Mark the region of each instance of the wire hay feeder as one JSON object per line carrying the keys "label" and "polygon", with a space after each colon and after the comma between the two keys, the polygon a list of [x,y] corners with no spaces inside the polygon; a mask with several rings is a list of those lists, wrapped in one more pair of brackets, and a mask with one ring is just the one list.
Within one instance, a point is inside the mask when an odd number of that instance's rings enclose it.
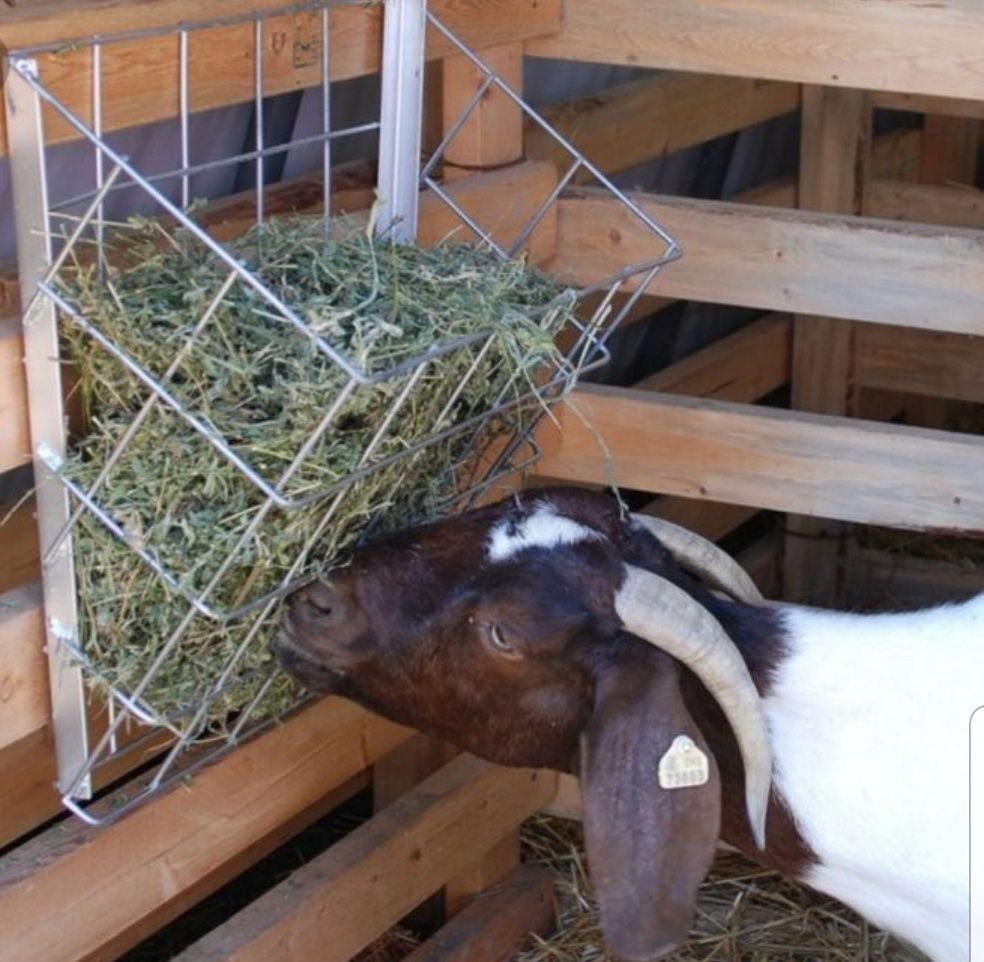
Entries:
{"label": "wire hay feeder", "polygon": [[[459,511],[537,455],[531,432],[539,418],[582,374],[607,360],[606,339],[680,248],[417,0],[385,0],[378,112],[345,126],[332,122],[332,2],[305,2],[261,15],[144,31],[172,49],[180,110],[173,124],[173,155],[144,170],[127,156],[127,132],[104,130],[103,62],[136,34],[82,38],[8,54],[6,94],[25,338],[59,788],[66,807],[93,824],[108,821],[274,719],[302,698],[274,667],[267,647],[284,597],[359,540],[381,529]],[[552,136],[571,163],[510,223],[472,203],[443,174],[447,152],[487,93],[493,88]],[[573,288],[532,268],[530,253],[564,191],[584,171],[652,240],[649,257],[588,288]],[[207,137],[208,118],[200,116],[189,49],[199,35],[233,22],[252,34],[250,145],[225,151]],[[270,18],[301,14],[312,25],[313,85],[290,137],[268,136],[266,81]],[[425,42],[429,32],[473,64],[479,79],[474,96],[424,163],[420,151]],[[357,142],[375,159],[378,200],[370,214],[331,215],[335,152]],[[283,164],[320,173],[322,215],[272,218],[272,172]],[[58,128],[92,147],[91,187],[70,197],[48,174],[46,161]],[[198,198],[243,177],[252,184],[252,227],[225,238]],[[89,800],[126,754],[154,762],[139,791],[111,811]],[[55,82],[64,50],[85,67],[86,95],[69,100]]]}

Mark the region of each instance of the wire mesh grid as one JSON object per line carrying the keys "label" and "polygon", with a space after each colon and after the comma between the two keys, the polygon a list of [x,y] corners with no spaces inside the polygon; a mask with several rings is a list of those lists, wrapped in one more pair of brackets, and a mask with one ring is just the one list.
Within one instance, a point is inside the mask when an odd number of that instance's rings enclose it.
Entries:
{"label": "wire mesh grid", "polygon": [[[60,789],[67,808],[94,824],[114,817],[237,742],[304,697],[290,690],[267,654],[283,597],[320,571],[333,527],[345,512],[358,516],[361,537],[386,527],[388,517],[422,520],[468,507],[504,475],[525,468],[537,455],[531,432],[538,418],[583,372],[607,361],[606,340],[666,263],[680,254],[676,243],[417,0],[387,0],[378,117],[333,126],[332,2],[304,3],[266,14],[74,42],[90,82],[83,110],[45,76],[54,46],[12,53],[7,98],[22,284],[27,297],[25,335]],[[217,240],[209,207],[197,203],[201,178],[250,170],[253,244],[262,247],[272,199],[271,163],[313,150],[321,179],[320,242],[374,229],[377,240],[410,240],[416,235],[419,188],[451,217],[450,240],[475,242],[496,261],[511,263],[528,252],[567,186],[582,169],[652,237],[652,256],[588,287],[560,289],[526,312],[525,322],[541,330],[560,315],[568,324],[565,352],[542,353],[513,367],[503,353],[502,326],[447,334],[403,352],[361,353],[291,299],[247,247]],[[551,135],[571,163],[505,230],[499,214],[475,208],[441,175],[448,152],[481,102],[493,89]],[[148,534],[119,484],[150,463],[162,493],[170,483],[160,423],[192,440],[196,459],[220,468],[250,495],[249,509],[226,523],[227,549],[204,569],[195,553],[169,553]],[[267,353],[301,348],[307,364],[326,373],[287,455],[264,458],[264,430],[282,432],[282,425],[252,424],[263,443],[243,446],[241,424],[225,424],[206,399],[234,364],[243,311],[264,324]],[[170,45],[179,105],[172,161],[153,171],[139,169],[117,142],[126,135],[104,130],[106,51],[151,37]],[[144,247],[148,230],[163,247],[182,245],[213,271],[207,291],[189,282],[181,296],[192,308],[180,330],[154,329],[163,341],[150,360],[120,328],[108,330],[79,278],[127,315],[115,268],[127,252],[154,259]],[[249,148],[201,160],[191,51],[194,36],[233,25],[252,32],[252,110]],[[167,607],[166,630],[141,640],[140,655],[124,672],[102,660],[102,613],[87,600],[94,538],[105,539],[139,561],[133,578],[150,587],[139,597]],[[315,128],[268,139],[267,22],[278,16],[302,17],[317,61]],[[83,473],[76,452],[88,442],[68,434],[59,349],[66,346],[99,356],[113,391],[130,399],[127,418]],[[479,79],[474,94],[424,164],[419,160],[425,16],[428,30],[472,63]],[[379,200],[368,222],[331,216],[335,150],[341,142],[366,137],[378,159]],[[57,124],[92,146],[91,189],[61,198],[47,176],[45,126]],[[148,774],[122,805],[89,805],[95,780],[126,769],[123,759],[148,760]],[[303,518],[284,558],[263,557],[256,549],[269,526],[287,526]],[[160,679],[180,659],[185,673],[179,696],[160,701]],[[350,419],[355,402],[368,412],[352,446]],[[204,644],[220,653],[204,673],[194,668]],[[435,456],[443,482],[421,499],[417,487],[435,474]],[[210,366],[201,357],[219,339],[229,352]],[[337,463],[339,435],[346,434],[349,456]],[[423,422],[415,415],[425,395],[431,407]],[[194,529],[191,516],[169,520]],[[211,483],[200,471],[194,485]]]}

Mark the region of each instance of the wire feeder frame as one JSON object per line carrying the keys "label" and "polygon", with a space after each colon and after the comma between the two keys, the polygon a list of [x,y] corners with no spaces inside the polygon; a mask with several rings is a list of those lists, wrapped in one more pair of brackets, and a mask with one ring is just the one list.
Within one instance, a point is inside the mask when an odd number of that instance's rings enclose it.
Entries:
{"label": "wire feeder frame", "polygon": [[[106,36],[70,39],[72,50],[88,50],[91,85],[87,115],[67,105],[46,80],[45,64],[66,44],[51,44],[9,53],[6,97],[24,318],[25,342],[59,790],[66,808],[91,824],[104,824],[270,723],[252,717],[274,677],[271,671],[222,735],[201,743],[209,706],[230,688],[247,646],[265,643],[260,627],[281,598],[304,582],[304,557],[335,516],[351,484],[394,460],[375,456],[398,411],[424,383],[423,373],[455,352],[470,350],[476,358],[429,432],[398,455],[412,459],[428,447],[464,435],[473,449],[494,418],[515,404],[555,402],[581,374],[607,362],[606,341],[666,264],[681,254],[675,240],[582,155],[427,9],[424,0],[385,0],[380,116],[346,126],[332,124],[332,18],[333,0],[312,0],[264,13]],[[252,165],[255,220],[260,225],[269,215],[269,165],[292,151],[318,152],[326,228],[330,230],[334,151],[344,141],[369,137],[379,140],[377,232],[402,241],[416,237],[419,190],[427,190],[451,211],[463,229],[505,260],[519,255],[577,175],[585,174],[652,239],[652,256],[573,294],[593,306],[581,319],[564,365],[520,397],[504,388],[477,417],[449,425],[446,415],[480,363],[493,335],[482,333],[437,344],[384,370],[370,371],[316,330],[195,219],[194,180]],[[173,364],[177,365],[235,285],[250,289],[275,318],[307,340],[345,376],[345,386],[281,475],[268,477],[201,415],[169,390],[167,378],[147,370],[60,289],[57,280],[70,255],[82,241],[95,246],[97,265],[106,264],[108,209],[126,195],[189,233],[228,271]],[[102,484],[152,408],[165,408],[208,444],[262,495],[264,502],[238,548],[270,512],[324,506],[318,528],[278,586],[231,608],[216,604],[211,596],[218,577],[194,592],[122,523],[100,498]],[[81,517],[88,516],[139,555],[148,572],[174,591],[188,610],[139,683],[124,691],[109,682],[82,646],[72,534]],[[465,208],[439,174],[448,151],[481,100],[495,89],[554,140],[570,162],[515,236],[504,239]],[[147,390],[148,400],[88,488],[67,476],[64,469],[68,447],[58,351],[59,328],[74,324]],[[140,170],[105,131],[104,54],[112,45],[154,37],[174,40],[178,100],[176,165],[157,171]],[[253,32],[252,143],[250,149],[196,162],[191,41],[197,32],[238,25]],[[270,143],[266,96],[269,20],[287,15],[306,18],[318,56],[318,130]],[[178,646],[189,622],[199,615],[224,625],[250,615],[256,621],[197,703],[179,715],[161,713],[143,697],[147,686]],[[404,381],[353,472],[313,494],[293,495],[287,483],[327,431],[350,393]],[[481,79],[472,97],[425,163],[420,160],[424,47],[428,31],[470,61]],[[54,119],[93,148],[93,188],[55,202],[46,166],[45,124]],[[531,465],[538,453],[531,433],[512,438],[446,510],[467,509],[503,475]],[[126,756],[154,761],[125,800],[91,802],[95,776]],[[108,691],[104,731],[90,740],[86,678]],[[630,289],[631,294],[614,309],[615,295]],[[234,563],[234,550],[220,567],[220,575]]]}

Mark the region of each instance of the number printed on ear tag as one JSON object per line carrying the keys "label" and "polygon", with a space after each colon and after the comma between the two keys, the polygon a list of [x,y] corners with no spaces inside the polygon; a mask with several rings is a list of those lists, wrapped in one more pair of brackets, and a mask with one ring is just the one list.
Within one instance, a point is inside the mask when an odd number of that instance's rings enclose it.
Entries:
{"label": "number printed on ear tag", "polygon": [[705,785],[709,779],[709,765],[707,757],[690,737],[684,735],[677,735],[671,745],[659,762],[658,775],[660,787],[664,789],[677,789]]}

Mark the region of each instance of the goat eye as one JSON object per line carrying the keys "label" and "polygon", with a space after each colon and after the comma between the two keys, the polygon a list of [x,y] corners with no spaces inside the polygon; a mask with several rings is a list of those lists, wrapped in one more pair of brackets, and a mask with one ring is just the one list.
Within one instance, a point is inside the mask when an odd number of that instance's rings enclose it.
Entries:
{"label": "goat eye", "polygon": [[501,628],[498,624],[492,623],[486,626],[485,635],[491,648],[498,653],[510,657],[520,657],[515,648],[505,638]]}

